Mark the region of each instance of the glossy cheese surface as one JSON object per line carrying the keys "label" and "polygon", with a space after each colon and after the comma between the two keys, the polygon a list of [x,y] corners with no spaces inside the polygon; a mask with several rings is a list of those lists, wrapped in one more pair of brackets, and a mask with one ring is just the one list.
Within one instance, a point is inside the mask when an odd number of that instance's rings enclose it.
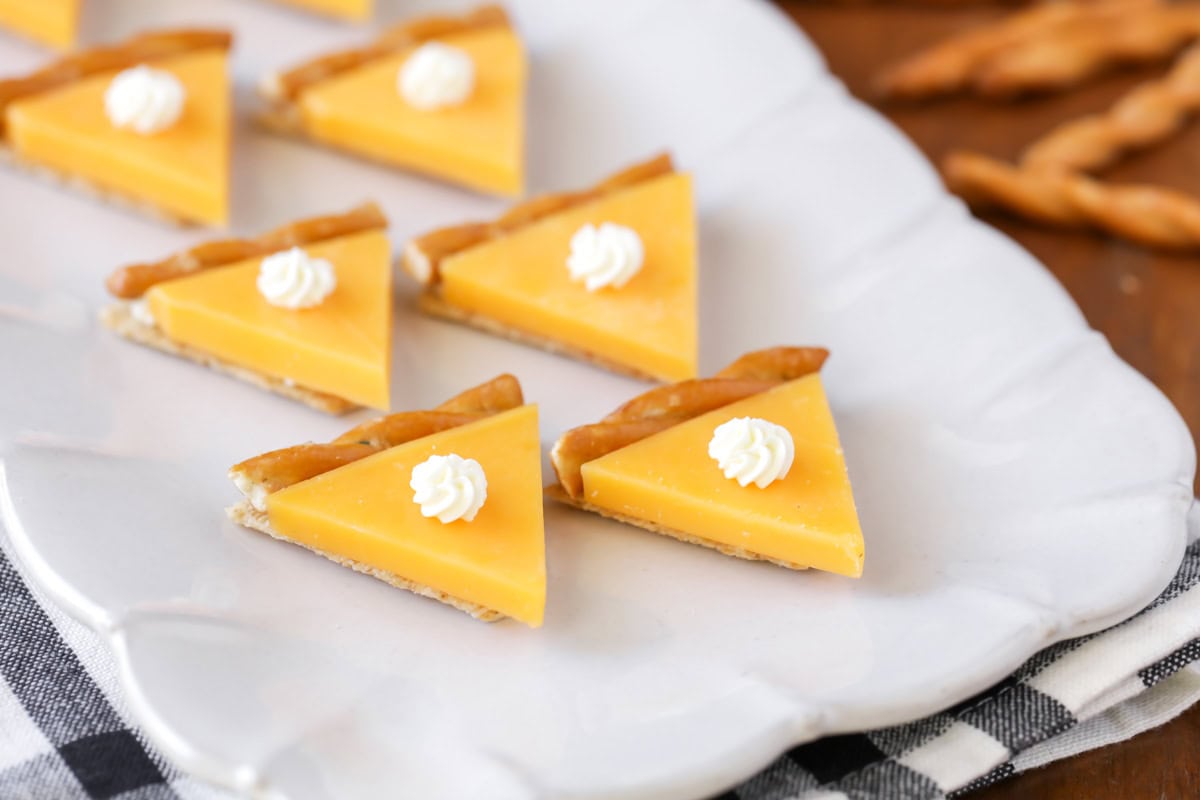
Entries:
{"label": "glossy cheese surface", "polygon": [[[685,422],[583,465],[584,499],[593,505],[774,559],[855,577],[862,572],[864,545],[843,454],[819,375],[808,376]],[[724,476],[707,451],[714,429],[731,418],[759,417],[787,428],[795,443],[795,460],[787,476],[761,489],[752,484],[744,488]]]}
{"label": "glossy cheese surface", "polygon": [[147,202],[190,221],[222,226],[227,222],[231,123],[227,53],[221,49],[211,49],[154,61],[150,65],[173,73],[184,84],[187,94],[183,115],[175,126],[159,134],[147,136],[115,128],[106,117],[103,96],[116,72],[99,74],[56,90],[17,101],[7,109],[7,137],[20,157],[84,179],[132,199]]}
{"label": "glossy cheese surface", "polygon": [[527,68],[523,46],[515,33],[503,27],[448,36],[440,41],[465,51],[474,61],[477,81],[472,95],[463,105],[426,112],[407,105],[397,89],[397,75],[412,51],[406,50],[318,83],[302,93],[299,101],[306,129],[315,139],[366,157],[421,172],[484,191],[506,195],[520,195],[523,186],[524,164],[524,99]]}
{"label": "glossy cheese surface", "polygon": [[58,49],[66,49],[74,43],[78,24],[80,0],[0,0],[0,27],[7,28],[23,36]]}
{"label": "glossy cheese surface", "polygon": [[[537,406],[527,405],[476,422],[397,446],[267,496],[270,523],[282,535],[322,551],[360,562],[496,611],[535,627],[542,624],[546,589],[541,462]],[[412,469],[430,456],[454,453],[480,462],[487,479],[487,499],[472,522],[460,520],[446,524],[422,516],[409,485]]]}
{"label": "glossy cheese surface", "polygon": [[145,296],[155,320],[172,340],[186,344],[235,364],[372,407],[388,410],[392,307],[390,242],[385,231],[375,230],[321,242],[304,248],[310,256],[329,260],[334,266],[338,286],[320,306],[297,310],[272,306],[259,293],[256,283],[262,259],[253,259],[155,285]]}
{"label": "glossy cheese surface", "polygon": [[[694,378],[697,370],[697,266],[695,219],[690,178],[683,173],[660,177],[552,216],[500,238],[446,259],[441,266],[443,298],[450,304],[498,320],[511,327],[574,346],[666,381]],[[633,228],[642,239],[645,255],[642,269],[623,288],[589,292],[582,284],[571,281],[566,265],[572,236],[584,225],[611,222]]]}

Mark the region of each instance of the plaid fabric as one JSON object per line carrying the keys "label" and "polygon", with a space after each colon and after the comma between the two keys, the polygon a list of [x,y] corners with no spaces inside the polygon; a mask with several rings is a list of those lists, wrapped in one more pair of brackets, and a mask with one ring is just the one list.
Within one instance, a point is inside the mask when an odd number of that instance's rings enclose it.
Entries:
{"label": "plaid fabric", "polygon": [[[0,797],[4,800],[62,800],[119,798],[123,800],[214,800],[225,795],[180,774],[163,759],[131,722],[121,700],[115,668],[92,633],[50,606],[30,589],[0,546]],[[0,528],[0,545],[5,544]]]}
{"label": "plaid fabric", "polygon": [[[720,800],[830,800],[834,798],[908,800],[958,797],[1028,769],[1076,752],[1127,738],[1145,729],[1141,724],[1157,700],[1171,698],[1168,714],[1158,709],[1158,725],[1179,713],[1200,698],[1200,669],[1175,677],[1200,657],[1200,541],[1192,542],[1173,581],[1151,605],[1137,615],[1106,631],[1060,643],[1037,653],[1007,679],[941,713],[901,726],[822,739],[795,747],[761,773],[722,796]],[[1094,735],[1073,740],[1091,743],[1087,748],[1042,747],[1043,758],[1037,757],[1037,747],[1089,729]],[[1114,709],[1130,709],[1125,726],[1090,724]]]}
{"label": "plaid fabric", "polygon": [[[955,797],[1036,766],[1125,738],[1169,720],[1200,698],[1200,542],[1192,543],[1172,584],[1145,611],[1107,631],[1058,644],[1035,655],[1010,677],[977,696],[931,717],[891,728],[827,738],[795,747],[758,775],[719,797],[723,800],[833,800],[837,798],[907,800]],[[178,773],[143,738],[124,708],[114,667],[94,635],[49,605],[22,578],[3,550],[7,545],[0,529],[0,797],[4,800],[56,800],[60,798],[119,798],[123,800],[219,800],[228,794]]]}

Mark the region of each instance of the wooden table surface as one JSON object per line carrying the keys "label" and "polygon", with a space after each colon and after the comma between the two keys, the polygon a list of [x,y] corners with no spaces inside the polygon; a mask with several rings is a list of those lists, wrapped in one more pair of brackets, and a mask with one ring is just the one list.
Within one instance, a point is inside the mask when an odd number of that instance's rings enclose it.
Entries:
{"label": "wooden table surface", "polygon": [[[825,54],[830,67],[856,96],[873,103],[897,125],[935,162],[951,149],[968,148],[1012,160],[1026,143],[1060,122],[1105,108],[1132,85],[1160,73],[1162,68],[1149,68],[1113,75],[1066,94],[1003,104],[963,97],[908,106],[880,106],[870,94],[871,79],[879,68],[944,36],[1004,14],[1002,7],[930,8],[896,2],[851,6],[787,0],[780,5],[802,26]],[[1076,300],[1092,326],[1106,335],[1117,353],[1161,388],[1183,414],[1195,439],[1200,430],[1200,256],[1161,255],[1088,234],[1048,230],[997,214],[982,217],[1018,241],[1049,267]],[[972,800],[1171,800],[1200,797],[1200,709],[1198,705],[1170,724],[1125,742],[1060,762],[971,795]],[[1106,173],[1114,179],[1159,183],[1200,193],[1200,121],[1168,143],[1132,158]]]}

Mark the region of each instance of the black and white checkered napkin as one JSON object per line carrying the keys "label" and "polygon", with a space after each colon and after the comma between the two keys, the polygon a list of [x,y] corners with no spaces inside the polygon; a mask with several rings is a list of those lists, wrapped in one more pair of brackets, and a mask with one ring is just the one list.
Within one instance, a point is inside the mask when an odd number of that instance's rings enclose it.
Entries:
{"label": "black and white checkered napkin", "polygon": [[[1106,631],[1055,645],[1035,655],[1007,679],[980,694],[932,717],[892,728],[827,738],[793,748],[765,770],[721,797],[745,800],[923,799],[958,795],[1034,767],[1131,736],[1173,718],[1200,697],[1200,541],[1193,541],[1174,580],[1152,605],[1134,617]],[[179,773],[147,742],[129,717],[109,653],[92,633],[57,610],[25,582],[11,560],[7,541],[0,529],[0,798],[7,800],[58,800],[62,798],[119,798],[123,800],[219,800],[228,794]]]}

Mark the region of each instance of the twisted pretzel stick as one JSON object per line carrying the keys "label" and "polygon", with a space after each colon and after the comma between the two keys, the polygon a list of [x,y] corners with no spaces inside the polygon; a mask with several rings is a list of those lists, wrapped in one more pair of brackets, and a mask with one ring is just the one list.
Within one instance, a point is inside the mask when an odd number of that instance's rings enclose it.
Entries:
{"label": "twisted pretzel stick", "polygon": [[358,426],[326,444],[308,443],[272,451],[241,462],[230,469],[229,476],[242,491],[253,498],[256,493],[269,494],[386,449],[442,431],[454,428],[524,404],[521,388],[515,376],[504,374],[465,392],[429,411],[402,412],[381,417]]}
{"label": "twisted pretzel stick", "polygon": [[828,356],[828,351],[822,348],[778,347],[746,354],[712,378],[691,380],[656,388],[634,398],[596,424],[580,426],[565,433],[556,443],[551,452],[551,460],[561,485],[570,497],[577,499],[583,494],[582,465],[592,460],[707,412],[770,389],[780,384],[818,371]]}
{"label": "twisted pretzel stick", "polygon": [[1112,13],[1081,20],[1020,43],[996,54],[979,68],[971,83],[978,92],[990,97],[1009,97],[1028,92],[1057,90],[1076,85],[1097,74],[1122,64],[1152,62],[1167,58],[1189,42],[1200,36],[1200,7],[1193,5],[1146,7],[1128,5]]}
{"label": "twisted pretzel stick", "polygon": [[996,206],[1033,220],[1057,226],[1097,229],[1118,237],[1152,247],[1181,250],[1200,250],[1200,202],[1183,193],[1161,187],[1141,185],[1108,185],[1081,174],[1069,171],[1020,169],[988,157],[971,153],[953,153],[943,161],[943,173],[948,186],[975,207]]}
{"label": "twisted pretzel stick", "polygon": [[1051,167],[1088,172],[1094,172],[1112,164],[1124,153],[1156,144],[1179,130],[1190,115],[1200,111],[1200,46],[1194,46],[1182,55],[1169,74],[1160,80],[1143,84],[1119,100],[1108,111],[1065,123],[1028,147],[1021,160],[1022,167],[1037,168]]}
{"label": "twisted pretzel stick", "polygon": [[996,159],[974,153],[956,152],[947,156],[942,163],[942,173],[948,188],[968,202],[973,207],[999,206],[1032,220],[1060,227],[1085,227],[1087,222],[1068,200],[1061,184],[1067,180],[1067,173],[1059,171],[1022,171]]}
{"label": "twisted pretzel stick", "polygon": [[979,69],[994,56],[1036,36],[1049,36],[1066,25],[1123,13],[1129,8],[1150,5],[1157,0],[1107,0],[1094,3],[1060,2],[1043,4],[1014,14],[992,25],[968,31],[941,42],[883,71],[876,80],[876,89],[883,97],[914,100],[957,92],[969,87]]}

